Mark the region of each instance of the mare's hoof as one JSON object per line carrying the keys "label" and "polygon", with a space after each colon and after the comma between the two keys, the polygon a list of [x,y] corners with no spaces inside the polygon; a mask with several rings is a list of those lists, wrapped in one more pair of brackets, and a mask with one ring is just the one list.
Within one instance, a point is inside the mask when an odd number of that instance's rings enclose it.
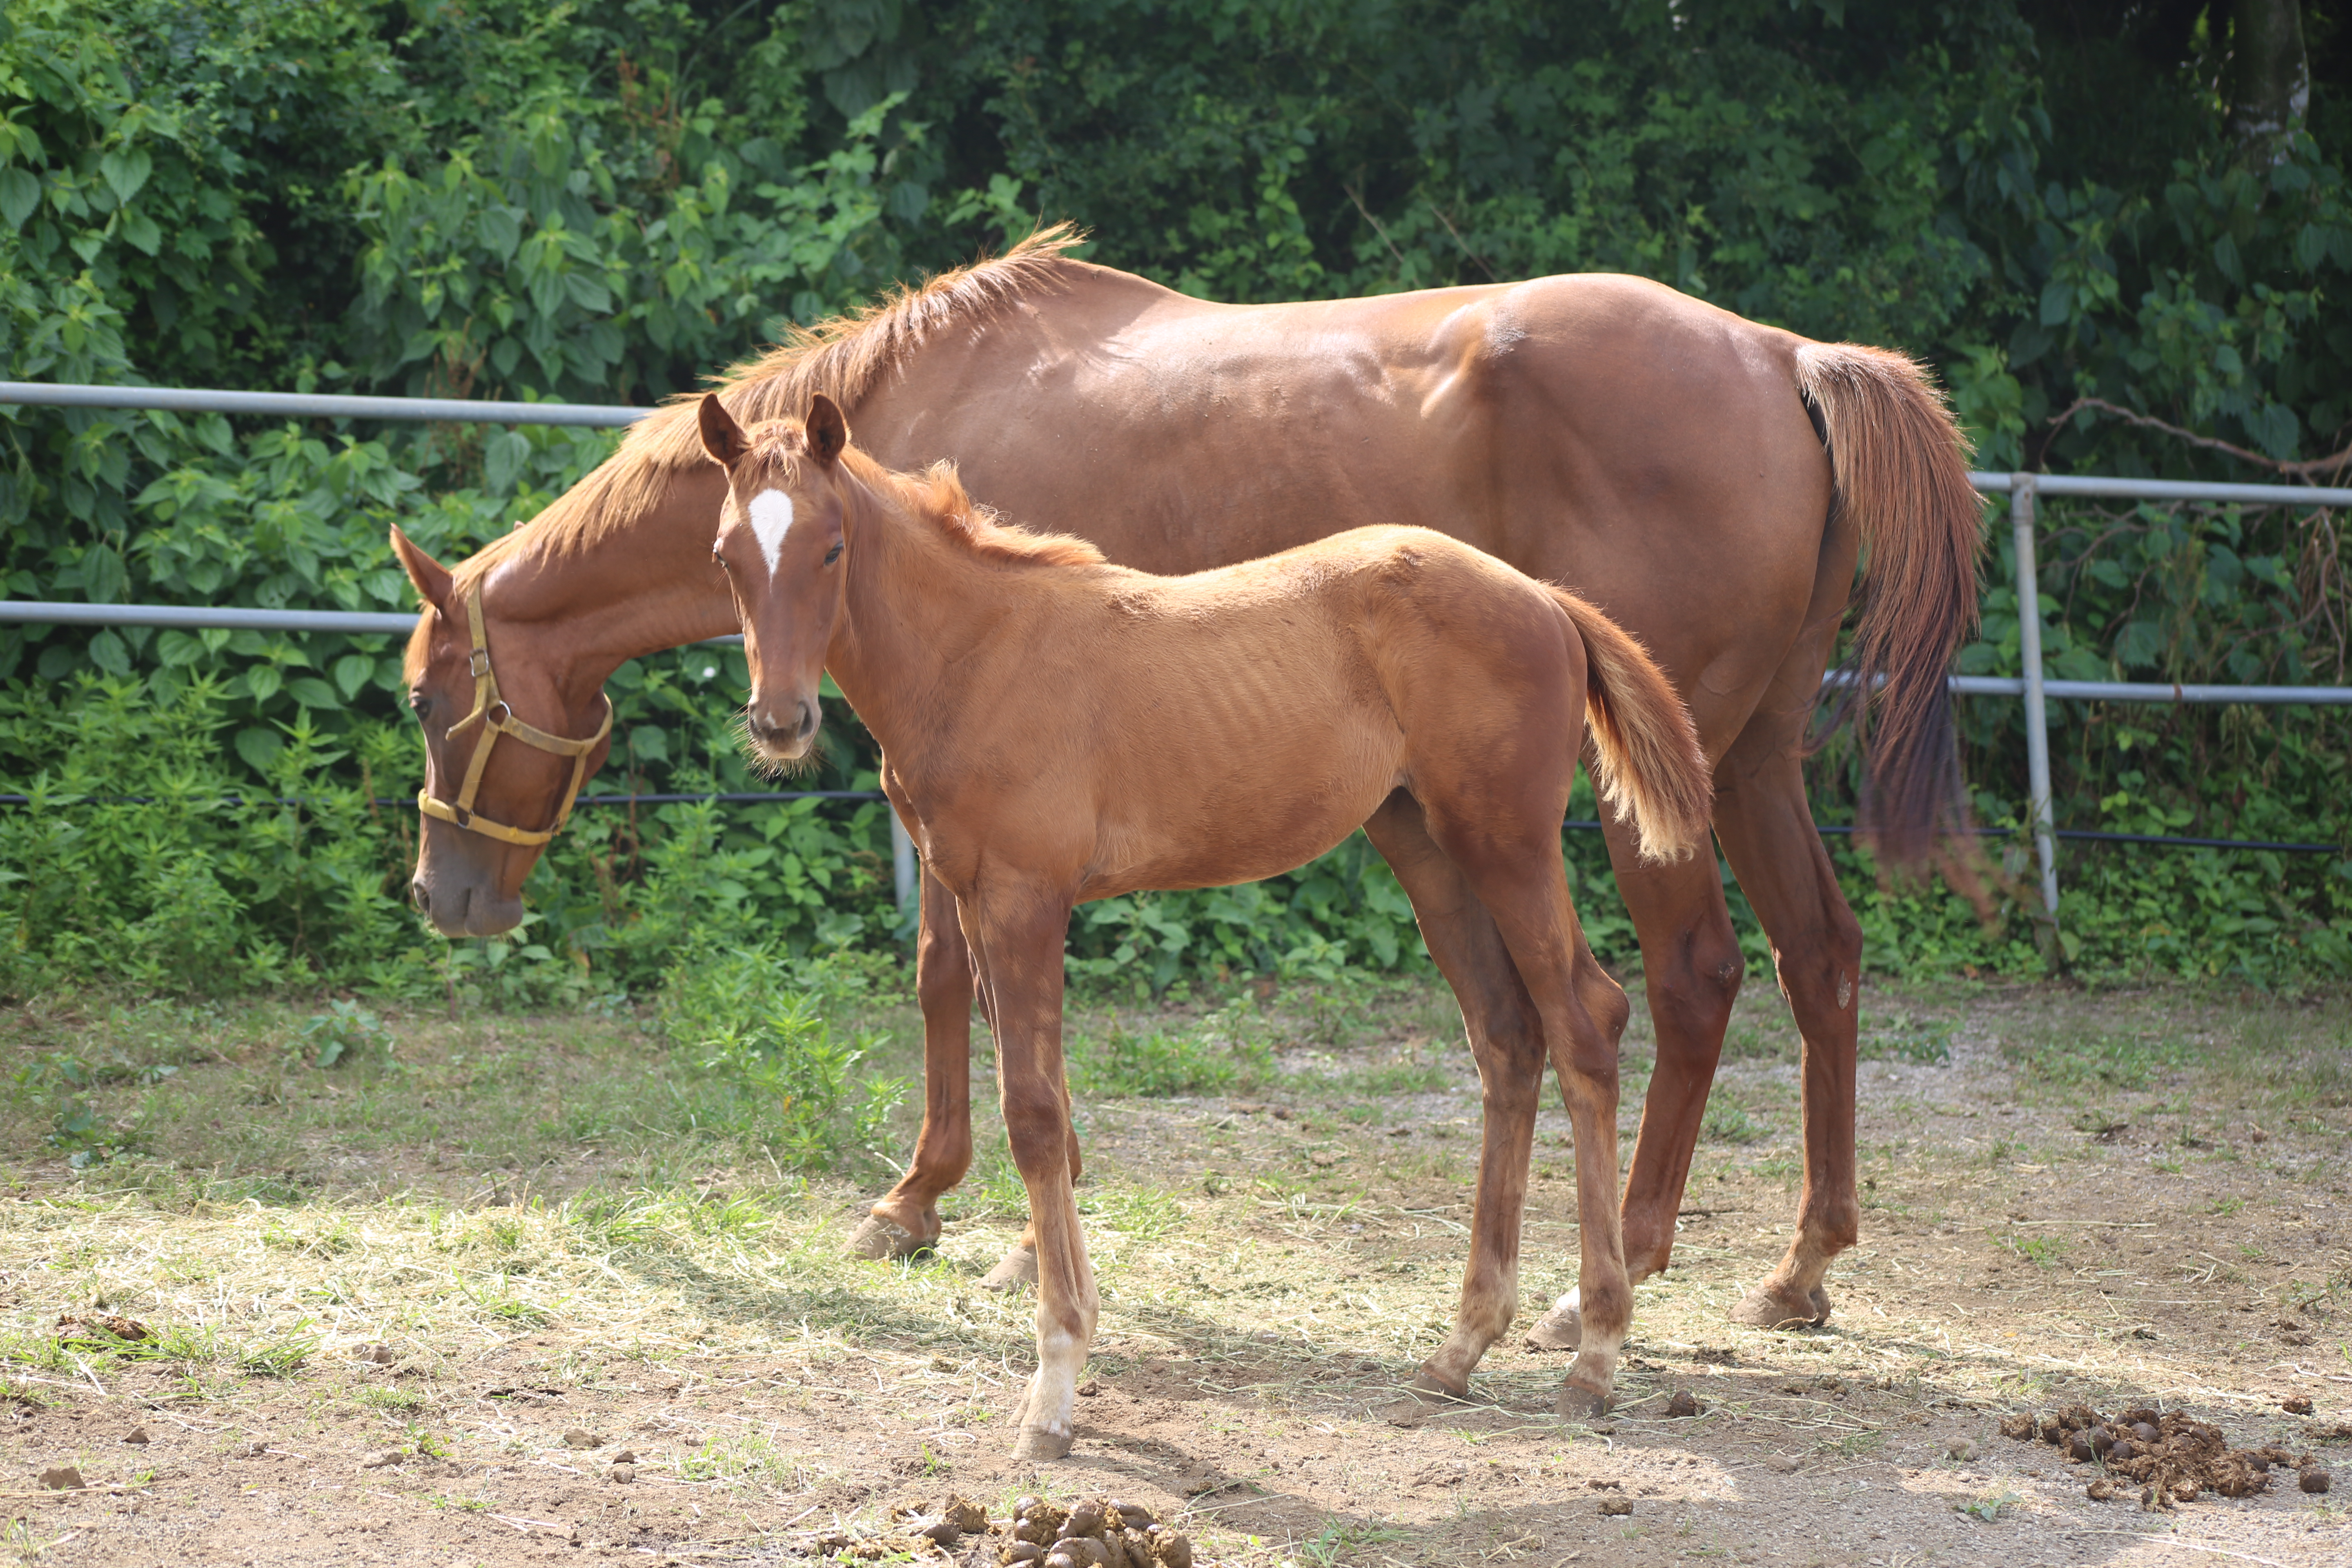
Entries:
{"label": "mare's hoof", "polygon": [[1570,1383],[1562,1385],[1555,1398],[1555,1412],[1564,1419],[1585,1421],[1596,1419],[1607,1412],[1612,1403],[1610,1394]]}
{"label": "mare's hoof", "polygon": [[1073,1436],[1068,1434],[1055,1434],[1046,1428],[1024,1428],[1020,1434],[1013,1450],[1013,1458],[1018,1461],[1037,1462],[1057,1460],[1067,1456],[1073,1446]]}
{"label": "mare's hoof", "polygon": [[1768,1286],[1759,1287],[1735,1306],[1729,1314],[1733,1321],[1748,1326],[1780,1330],[1817,1326],[1828,1321],[1832,1307],[1824,1290],[1818,1287],[1803,1297]]}
{"label": "mare's hoof", "polygon": [[1024,1245],[1015,1245],[981,1283],[981,1289],[1000,1292],[1011,1291],[1025,1285],[1034,1286],[1037,1279],[1037,1262],[1034,1247]]}
{"label": "mare's hoof", "polygon": [[935,1249],[937,1236],[918,1237],[891,1221],[869,1214],[849,1238],[845,1250],[850,1257],[875,1260],[912,1258],[930,1253]]}
{"label": "mare's hoof", "polygon": [[1527,1348],[1537,1351],[1573,1351],[1580,1344],[1580,1313],[1577,1308],[1557,1304],[1532,1326],[1525,1339]]}

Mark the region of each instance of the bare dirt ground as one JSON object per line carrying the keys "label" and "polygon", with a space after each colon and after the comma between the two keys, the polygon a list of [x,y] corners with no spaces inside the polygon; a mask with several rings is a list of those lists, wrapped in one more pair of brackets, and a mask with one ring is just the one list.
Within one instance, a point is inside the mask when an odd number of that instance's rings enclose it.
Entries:
{"label": "bare dirt ground", "polygon": [[[1039,1472],[1004,1457],[1029,1352],[1028,1301],[977,1289],[1020,1225],[1020,1194],[992,1122],[938,1257],[906,1264],[852,1262],[838,1248],[870,1173],[803,1181],[744,1142],[702,1137],[677,1065],[628,1018],[394,1019],[395,1065],[324,1073],[289,1054],[298,1013],[49,1005],[0,1022],[0,1047],[18,1072],[0,1215],[0,1382],[14,1556],[53,1565],[777,1561],[838,1550],[886,1562],[917,1555],[884,1525],[898,1505],[1111,1493],[1181,1524],[1202,1560],[1271,1568],[1434,1563],[2352,1564],[2352,1215],[2345,1209],[2352,1022],[2347,999],[1960,985],[1867,992],[1861,1116],[1864,1237],[1833,1271],[1828,1327],[1787,1334],[1734,1328],[1725,1310],[1778,1257],[1795,1202],[1798,1122],[1794,1037],[1768,984],[1743,999],[1692,1179],[1675,1268],[1642,1287],[1618,1409],[1590,1426],[1550,1414],[1563,1357],[1498,1344],[1464,1404],[1398,1417],[1401,1385],[1444,1329],[1458,1281],[1479,1101],[1444,994],[1419,984],[1235,1007],[1077,1012],[1075,1055],[1118,1031],[1192,1074],[1246,1010],[1261,1054],[1251,1076],[1180,1097],[1083,1101],[1084,1207],[1105,1305],[1074,1455]],[[2335,1491],[2311,1496],[2283,1468],[2264,1494],[2153,1509],[2084,1495],[2099,1469],[1998,1432],[2003,1415],[2074,1403],[2186,1410],[2244,1446],[2273,1441],[2339,1472]],[[1541,1128],[1522,1280],[1524,1326],[1573,1280],[1571,1153],[1556,1109]],[[30,1089],[79,1062],[100,1132]],[[1640,1016],[1626,1047],[1626,1135],[1636,1122],[1650,1047]],[[148,1337],[124,1345],[60,1319],[131,1318]],[[904,1068],[914,1019],[885,1008]],[[65,1466],[87,1485],[56,1491],[37,1478]],[[994,1540],[955,1555],[994,1563]]]}

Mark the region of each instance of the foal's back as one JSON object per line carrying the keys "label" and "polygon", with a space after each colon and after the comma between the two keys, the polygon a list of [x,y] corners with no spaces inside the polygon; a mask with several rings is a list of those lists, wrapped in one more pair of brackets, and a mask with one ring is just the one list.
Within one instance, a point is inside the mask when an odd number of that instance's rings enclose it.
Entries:
{"label": "foal's back", "polygon": [[1337,845],[1420,769],[1481,767],[1527,776],[1563,808],[1580,741],[1584,674],[1581,647],[1550,590],[1469,545],[1422,528],[1372,526],[1233,567],[1170,579],[1113,567],[1026,573],[1023,602],[982,656],[1002,668],[973,685],[992,696],[962,710],[963,759],[1010,795],[1003,812],[1084,857],[1082,897],[1251,880],[1288,869]]}

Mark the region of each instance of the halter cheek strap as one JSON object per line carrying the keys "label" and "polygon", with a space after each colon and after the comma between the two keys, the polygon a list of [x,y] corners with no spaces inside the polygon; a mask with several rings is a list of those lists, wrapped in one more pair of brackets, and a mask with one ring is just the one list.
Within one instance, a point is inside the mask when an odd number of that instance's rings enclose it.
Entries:
{"label": "halter cheek strap", "polygon": [[[481,588],[478,583],[466,600],[471,643],[469,668],[477,687],[474,709],[445,732],[445,739],[454,739],[457,732],[479,719],[483,732],[474,747],[455,804],[435,798],[426,788],[421,788],[417,799],[419,812],[465,829],[518,846],[539,846],[550,842],[565,825],[584,780],[587,756],[609,736],[614,721],[613,705],[607,696],[604,720],[595,734],[583,741],[559,737],[520,721],[500,696],[490,663],[480,599]],[[489,755],[499,735],[508,735],[545,752],[573,759],[572,774],[553,826],[537,832],[491,821],[473,812],[473,803]]]}

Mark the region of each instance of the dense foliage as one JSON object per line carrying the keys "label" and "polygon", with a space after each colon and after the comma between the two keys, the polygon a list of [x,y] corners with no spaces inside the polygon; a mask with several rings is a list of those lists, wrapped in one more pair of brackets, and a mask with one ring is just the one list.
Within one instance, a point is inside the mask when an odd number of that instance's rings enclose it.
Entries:
{"label": "dense foliage", "polygon": [[[2352,440],[2352,260],[2336,10],[2305,7],[2318,89],[2307,128],[2254,147],[2231,137],[2225,108],[2228,9],[2085,0],[2037,25],[2017,5],[1381,3],[1343,0],[572,1],[448,0],[19,0],[0,16],[0,352],[7,378],[649,402],[771,337],[1053,217],[1090,225],[1097,258],[1227,300],[1333,295],[1598,268],[1636,270],[1798,331],[1907,346],[1940,365],[1980,443],[1980,464],[2265,479]],[[368,804],[414,787],[394,638],[34,628],[0,635],[0,781],[42,799],[0,814],[0,879],[16,915],[0,991],[98,974],[167,988],[329,980],[382,989],[598,995],[657,976],[696,928],[808,950],[889,941],[887,843],[876,807],[588,809],[532,881],[533,923],[514,941],[446,949],[399,910],[414,814]],[[593,464],[608,437],[546,429],[373,427],[19,408],[0,412],[0,564],[10,597],[397,609],[412,602],[383,544],[387,522],[453,559],[528,514]],[[2333,515],[2146,508],[2050,510],[2042,584],[2057,673],[2171,679],[2345,680],[2352,610]],[[2059,716],[2063,824],[2346,844],[2347,728],[2340,711],[2069,710]],[[2070,850],[2067,951],[2096,966],[2293,975],[2352,969],[2352,859]],[[1252,888],[1115,901],[1081,914],[1076,972],[1102,984],[1415,960],[1407,906],[1360,840],[1303,873]],[[740,662],[691,649],[629,666],[615,681],[624,743],[597,789],[751,787],[723,729]],[[1878,890],[1864,861],[1845,860],[1880,964],[2033,968],[2034,933],[2013,900],[1990,931],[1941,889]],[[2014,823],[2023,771],[2014,705],[1974,703],[1965,720],[1981,818]],[[1595,841],[1571,834],[1579,894],[1604,953],[1631,956]],[[1996,584],[1968,670],[2016,668],[2015,595]],[[826,784],[868,783],[871,762],[842,714]],[[1833,746],[1815,772],[1824,819],[1846,814],[1848,760]]]}

